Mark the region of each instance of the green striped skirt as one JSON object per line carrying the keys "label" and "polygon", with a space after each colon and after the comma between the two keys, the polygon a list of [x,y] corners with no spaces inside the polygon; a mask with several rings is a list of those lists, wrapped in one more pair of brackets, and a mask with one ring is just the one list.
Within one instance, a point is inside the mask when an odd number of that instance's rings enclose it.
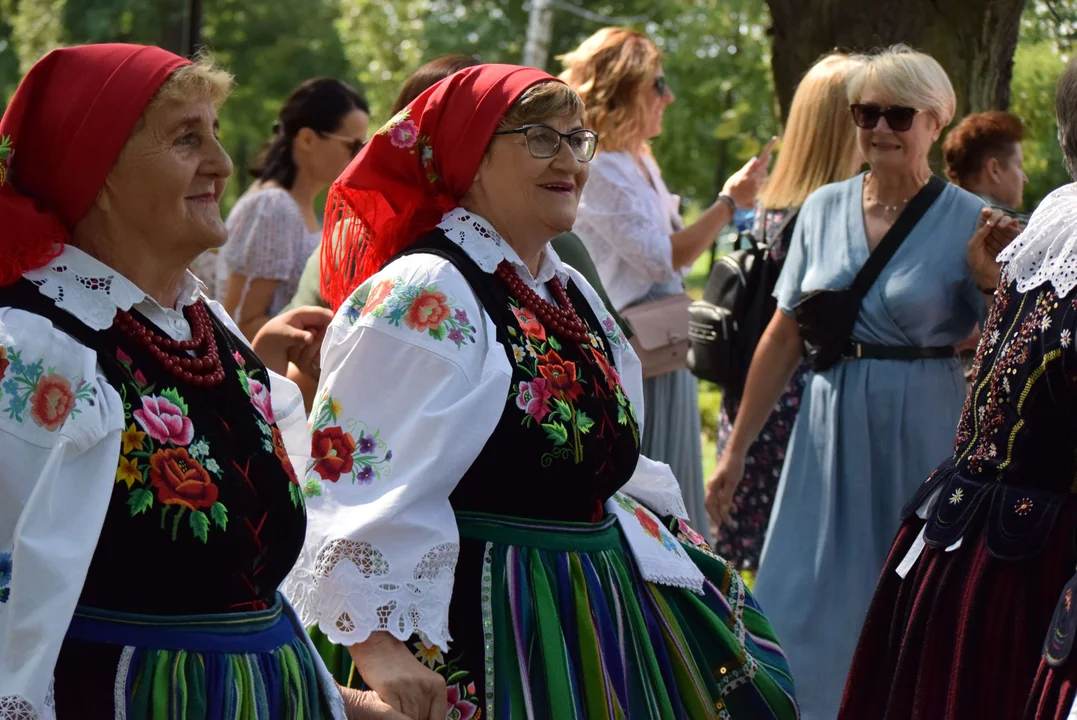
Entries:
{"label": "green striped skirt", "polygon": [[[598,524],[546,522],[458,512],[462,548],[450,612],[452,651],[446,656],[413,640],[416,656],[447,677],[451,718],[462,720],[514,718],[671,718],[794,719],[798,713],[787,663],[770,626],[735,570],[682,533],[678,536],[707,579],[704,594],[643,581],[613,516]],[[340,683],[360,687],[345,650],[331,645],[317,629],[310,632]]]}
{"label": "green striped skirt", "polygon": [[116,717],[157,720],[319,720],[333,716],[322,685],[312,652],[294,617],[279,594],[273,607],[262,611],[209,615],[164,617],[117,612],[79,606],[76,610],[66,637],[83,642],[122,646],[115,687]]}

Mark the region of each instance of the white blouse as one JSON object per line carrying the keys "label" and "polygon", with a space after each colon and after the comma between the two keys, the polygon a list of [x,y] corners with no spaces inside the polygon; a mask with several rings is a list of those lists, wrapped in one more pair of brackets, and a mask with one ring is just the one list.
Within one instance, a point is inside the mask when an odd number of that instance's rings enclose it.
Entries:
{"label": "white blouse", "polygon": [[[93,351],[56,328],[43,316],[10,307],[0,307],[0,719],[53,718],[52,675],[64,637],[81,593],[115,484],[125,414],[119,394],[107,381]],[[181,309],[201,297],[201,283],[188,272],[175,308],[164,308],[120,274],[80,250],[69,246],[46,267],[26,274],[55,304],[94,330],[109,328],[118,309],[137,309],[171,338],[182,342],[193,336]],[[302,397],[293,382],[273,374],[272,407],[287,448],[297,467],[304,468],[309,448]],[[211,309],[238,338],[244,338],[219,305],[210,302]],[[330,690],[335,716],[344,717],[337,691]],[[331,677],[322,673],[323,688],[334,688]]]}
{"label": "white blouse", "polygon": [[245,283],[236,312],[244,305],[251,282],[255,279],[277,280],[278,284],[266,313],[268,317],[274,317],[290,302],[296,291],[305,264],[321,240],[321,231],[308,231],[300,208],[293,197],[284,189],[272,187],[261,189],[255,187],[245,193],[237,202],[226,220],[229,238],[216,255],[217,266],[214,271],[215,297],[219,300],[225,300],[229,280],[232,274],[245,275]]}
{"label": "white blouse", "polygon": [[653,158],[649,154],[642,157],[651,179],[643,174],[630,152],[600,152],[590,164],[590,174],[582,193],[577,219],[573,230],[581,239],[594,262],[611,302],[618,311],[641,299],[656,285],[679,284],[686,269],[673,268],[671,235],[682,228],[679,206],[680,198],[670,193]]}
{"label": "white blouse", "polygon": [[[305,625],[316,624],[334,643],[350,645],[364,641],[372,631],[387,631],[402,641],[417,633],[427,644],[449,649],[448,613],[460,540],[449,496],[491,437],[504,411],[513,372],[494,325],[461,273],[445,259],[427,253],[400,257],[364,283],[339,309],[323,341],[319,394],[311,417],[312,453],[305,475],[308,516],[307,542],[295,569],[283,585]],[[486,272],[493,273],[502,260],[510,261],[527,284],[549,301],[545,283],[553,277],[576,283],[605,329],[626,392],[639,418],[643,417],[640,362],[592,287],[547,246],[535,278],[508,244],[482,218],[459,208],[445,215],[440,227]],[[677,483],[668,467],[641,457],[633,478],[624,489],[659,514],[687,517]]]}

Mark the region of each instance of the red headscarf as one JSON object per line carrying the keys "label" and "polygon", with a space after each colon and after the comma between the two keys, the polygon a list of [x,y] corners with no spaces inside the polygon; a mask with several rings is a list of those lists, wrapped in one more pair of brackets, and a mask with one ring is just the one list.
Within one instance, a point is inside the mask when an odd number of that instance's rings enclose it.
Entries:
{"label": "red headscarf", "polygon": [[559,80],[541,70],[510,65],[480,65],[459,71],[426,90],[376,134],[334,184],[329,193],[321,259],[322,295],[334,309],[399,251],[436,226],[446,211],[453,209],[471,185],[491,139],[505,113],[527,89],[538,83]]}
{"label": "red headscarf", "polygon": [[0,287],[16,281],[24,272],[46,265],[57,253],[56,244],[65,242],[75,224],[87,213],[149,102],[172,72],[190,62],[160,48],[121,44],[99,44],[61,49],[51,52],[34,65],[21,82],[0,123]]}

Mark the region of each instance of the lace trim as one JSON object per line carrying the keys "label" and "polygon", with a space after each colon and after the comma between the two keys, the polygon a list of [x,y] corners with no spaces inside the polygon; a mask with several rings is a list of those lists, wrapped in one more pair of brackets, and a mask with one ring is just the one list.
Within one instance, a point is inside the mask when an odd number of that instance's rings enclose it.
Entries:
{"label": "lace trim", "polygon": [[1003,284],[1014,281],[1019,292],[1024,293],[1046,282],[1050,282],[1059,297],[1067,295],[1077,284],[1077,235],[1074,231],[1074,222],[1077,218],[1077,184],[1069,184],[1052,192],[1041,203],[1032,216],[1027,227],[1015,241],[998,256],[998,261],[1005,264]]}
{"label": "lace trim", "polygon": [[0,720],[39,720],[42,716],[34,707],[30,702],[20,696],[0,696]]}
{"label": "lace trim", "polygon": [[459,547],[458,543],[444,543],[430,549],[412,571],[410,578],[402,579],[382,552],[372,543],[337,538],[323,545],[312,563],[299,562],[285,585],[285,592],[292,601],[304,625],[317,624],[334,644],[350,645],[365,641],[373,631],[386,631],[404,642],[417,633],[428,646],[436,645],[446,652],[451,638],[448,628],[448,614]]}
{"label": "lace trim", "polygon": [[[69,246],[47,266],[25,273],[24,277],[37,285],[41,293],[54,301],[57,306],[71,314],[93,330],[104,330],[111,326],[117,309],[127,310],[146,299],[146,294],[130,281],[110,268],[75,248]],[[180,304],[189,304],[195,301],[200,294],[201,284],[194,276],[188,273],[189,286],[181,287]]]}
{"label": "lace trim", "polygon": [[492,542],[487,542],[485,548],[483,562],[481,594],[484,640],[485,689],[486,716],[487,720],[494,720],[495,697],[494,637],[491,599],[492,591]]}
{"label": "lace trim", "polygon": [[127,720],[127,681],[135,649],[131,646],[126,646],[121,653],[117,667],[114,689],[114,704],[116,720]]}
{"label": "lace trim", "polygon": [[[525,267],[516,252],[507,244],[499,233],[483,218],[462,208],[458,207],[444,215],[438,227],[443,230],[449,239],[461,246],[484,272],[493,273],[501,262],[506,259],[521,267]],[[544,283],[556,274],[563,284],[567,283],[569,276],[566,269],[554,252],[547,246],[546,260],[540,269],[538,283]]]}

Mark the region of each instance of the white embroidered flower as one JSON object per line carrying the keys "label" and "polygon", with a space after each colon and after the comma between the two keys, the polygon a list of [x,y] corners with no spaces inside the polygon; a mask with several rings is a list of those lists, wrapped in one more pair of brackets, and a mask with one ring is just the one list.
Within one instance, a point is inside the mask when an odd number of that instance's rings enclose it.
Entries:
{"label": "white embroidered flower", "polygon": [[1011,391],[1011,387],[1008,378],[1004,377],[1002,381],[1002,388],[1008,395]]}
{"label": "white embroidered flower", "polygon": [[221,470],[218,464],[215,459],[211,458],[205,462],[205,468],[210,472],[216,475],[220,476]]}
{"label": "white embroidered flower", "polygon": [[1070,330],[1066,329],[1063,329],[1060,334],[1060,341],[1063,348],[1069,348],[1071,344],[1072,338]]}
{"label": "white embroidered flower", "polygon": [[986,411],[986,406],[979,406],[977,410],[977,416],[980,421],[984,419]]}
{"label": "white embroidered flower", "polygon": [[513,352],[516,363],[522,362],[526,356],[524,349],[516,345],[512,345]]}
{"label": "white embroidered flower", "polygon": [[268,453],[272,453],[274,450],[271,440],[268,438],[263,438],[263,446],[264,450]]}
{"label": "white embroidered flower", "polygon": [[995,458],[997,455],[997,447],[993,442],[988,448],[988,452],[987,454],[989,458]]}
{"label": "white embroidered flower", "polygon": [[962,502],[964,493],[962,488],[956,488],[949,499],[949,503],[953,505],[961,504],[959,503]]}
{"label": "white embroidered flower", "polygon": [[998,342],[1000,338],[1000,333],[997,329],[992,331],[988,339],[988,345],[993,348]]}
{"label": "white embroidered flower", "polygon": [[1041,329],[1046,332],[1051,326],[1052,322],[1050,316],[1044,316],[1041,323]]}
{"label": "white embroidered flower", "polygon": [[209,454],[209,447],[207,442],[203,439],[191,444],[189,448],[190,454],[193,458],[198,459],[205,457]]}

